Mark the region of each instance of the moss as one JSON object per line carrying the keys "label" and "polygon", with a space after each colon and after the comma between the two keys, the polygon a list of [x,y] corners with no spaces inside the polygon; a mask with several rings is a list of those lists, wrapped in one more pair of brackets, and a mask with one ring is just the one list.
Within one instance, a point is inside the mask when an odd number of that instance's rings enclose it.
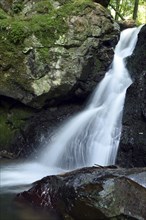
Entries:
{"label": "moss", "polygon": [[13,132],[12,132],[10,127],[7,122],[7,115],[5,114],[0,114],[0,149],[4,149],[8,147],[8,146],[12,141],[13,138],[15,134],[14,130]]}
{"label": "moss", "polygon": [[58,12],[58,14],[63,15],[61,16],[70,15],[75,15],[85,13],[83,12],[85,8],[89,6],[90,7],[95,8],[95,5],[92,0],[71,0],[71,1],[63,5]]}
{"label": "moss", "polygon": [[[26,64],[24,63],[26,55],[22,52],[27,48],[31,47],[32,48],[36,47],[38,52],[40,56],[39,58],[41,62],[45,62],[49,64],[52,58],[49,52],[49,48],[55,45],[55,42],[62,36],[66,33],[68,29],[67,18],[72,15],[77,15],[78,13],[82,13],[87,6],[94,7],[92,0],[71,0],[67,1],[57,9],[53,9],[51,4],[47,1],[43,1],[35,3],[34,6],[38,12],[35,14],[33,13],[26,16],[20,13],[12,17],[8,16],[4,17],[4,19],[0,19],[0,47],[1,55],[0,64],[4,69],[0,75],[0,86],[3,88],[8,88],[13,90],[13,81],[16,85],[17,82],[21,90],[25,92],[32,91],[31,85],[27,83]],[[36,45],[29,41],[30,36],[35,36],[41,46]],[[5,14],[1,9],[0,13]],[[39,14],[43,12],[44,14]],[[31,79],[29,82],[31,83]]]}
{"label": "moss", "polygon": [[53,9],[53,8],[52,4],[48,1],[40,1],[42,2],[37,2],[34,6],[32,11],[42,14],[45,14],[48,13],[46,14],[50,13]]}
{"label": "moss", "polygon": [[25,26],[25,22],[19,22],[21,21],[17,22],[19,21],[15,21],[11,24],[10,28],[9,35],[8,37],[11,42],[15,44],[20,43],[22,43],[27,35],[27,26]]}
{"label": "moss", "polygon": [[40,48],[39,47],[38,52],[40,56],[41,61],[47,63],[47,62],[52,60],[51,59],[49,52],[49,48],[45,47],[44,48]]}
{"label": "moss", "polygon": [[33,110],[30,109],[30,108],[18,106],[17,108],[11,109],[10,110],[10,105],[8,105],[5,101],[0,108],[0,150],[4,149],[9,148],[17,134],[20,133],[20,128],[22,128],[25,124],[29,117],[33,114]]}
{"label": "moss", "polygon": [[23,7],[22,3],[16,3],[18,4],[14,4],[12,8],[12,11],[17,14],[18,13],[20,13],[22,11]]}
{"label": "moss", "polygon": [[6,12],[4,12],[0,7],[0,19],[4,19],[8,18],[8,14],[7,16]]}
{"label": "moss", "polygon": [[12,43],[15,44],[22,43],[25,37],[27,36],[28,32],[27,32],[28,30],[26,24],[26,22],[25,21],[21,21],[19,18],[17,21],[17,18],[13,18],[9,17],[8,19],[0,20],[0,26],[1,32],[0,37],[1,35],[1,42],[5,37],[5,41],[7,40]]}
{"label": "moss", "polygon": [[99,72],[100,68],[101,69],[102,64],[100,60],[96,59],[95,62],[95,66],[94,64],[95,68],[95,71],[96,73]]}
{"label": "moss", "polygon": [[[40,38],[43,44],[46,44],[43,46],[51,46],[59,37],[61,35],[67,31],[66,17],[70,15],[76,14],[83,11],[89,4],[92,8],[94,5],[91,0],[81,0],[79,1],[73,0],[68,3],[64,4],[63,6],[58,9],[53,9],[52,4],[47,1],[45,1],[39,2],[35,4],[35,8],[38,13],[36,14],[33,15],[27,18],[20,15],[19,16],[11,17],[8,18],[3,20],[0,20],[0,27],[1,31],[6,32],[7,37],[13,44],[23,43],[24,39],[33,33]],[[40,14],[39,13],[46,13],[47,14]],[[5,35],[5,33],[2,34]]]}

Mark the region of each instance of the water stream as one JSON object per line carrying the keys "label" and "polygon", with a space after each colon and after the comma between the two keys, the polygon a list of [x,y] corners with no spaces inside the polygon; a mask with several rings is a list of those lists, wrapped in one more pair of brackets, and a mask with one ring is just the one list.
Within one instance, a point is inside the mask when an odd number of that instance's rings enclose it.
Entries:
{"label": "water stream", "polygon": [[111,67],[99,85],[98,85],[90,99],[86,108],[82,112],[71,118],[60,127],[57,131],[53,141],[47,145],[45,149],[41,154],[37,162],[31,161],[3,165],[1,168],[1,192],[16,191],[21,191],[17,186],[30,184],[35,181],[47,175],[55,174],[80,167],[87,166],[91,166],[95,164],[103,165],[115,164],[116,157],[121,133],[122,122],[122,114],[126,90],[131,85],[132,81],[125,66],[125,57],[131,55],[135,47],[137,40],[137,36],[141,27],[124,30],[121,34],[119,42],[116,47],[115,54]]}
{"label": "water stream", "polygon": [[122,115],[126,91],[132,82],[128,72],[125,66],[125,57],[131,55],[135,46],[137,39],[137,35],[140,28],[135,28],[131,29],[128,29],[122,32],[120,38],[119,42],[116,47],[113,61],[111,69],[107,72],[104,78],[101,82],[97,87],[84,111],[75,116],[68,121],[61,127],[57,133],[53,142],[46,147],[45,151],[41,154],[40,162],[52,167],[57,167],[65,169],[74,169],[80,167],[87,166],[91,166],[95,164],[104,165],[102,166],[108,165],[115,164],[116,157],[121,133],[122,121]]}

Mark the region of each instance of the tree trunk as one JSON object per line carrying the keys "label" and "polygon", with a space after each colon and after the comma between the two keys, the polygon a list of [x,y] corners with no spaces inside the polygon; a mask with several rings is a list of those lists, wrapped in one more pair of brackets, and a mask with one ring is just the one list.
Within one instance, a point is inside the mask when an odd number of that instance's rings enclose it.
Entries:
{"label": "tree trunk", "polygon": [[139,0],[135,0],[133,14],[133,20],[136,20],[137,18],[138,8]]}
{"label": "tree trunk", "polygon": [[119,12],[119,4],[120,4],[119,0],[116,0],[116,8],[115,15],[115,19],[117,22],[119,15],[120,14],[116,12]]}

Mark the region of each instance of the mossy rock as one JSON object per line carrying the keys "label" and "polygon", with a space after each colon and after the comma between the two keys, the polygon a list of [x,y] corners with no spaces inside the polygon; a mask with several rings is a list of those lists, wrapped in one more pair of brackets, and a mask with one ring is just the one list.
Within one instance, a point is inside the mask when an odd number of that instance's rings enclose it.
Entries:
{"label": "mossy rock", "polygon": [[[89,66],[90,59],[94,59],[95,70],[103,71],[109,62],[105,58],[105,64],[102,66],[96,51],[99,51],[105,49],[104,54],[108,53],[110,62],[112,57],[113,46],[112,44],[110,52],[109,48],[101,45],[103,40],[109,38],[109,32],[111,41],[117,38],[118,31],[115,27],[114,21],[105,8],[100,5],[95,3],[91,0],[82,0],[58,1],[59,3],[58,7],[54,6],[54,1],[45,1],[34,1],[34,3],[27,1],[25,6],[24,1],[15,1],[16,5],[22,4],[11,16],[2,11],[0,22],[0,49],[1,53],[0,58],[0,95],[11,97],[20,101],[25,104],[38,108],[39,108],[45,105],[46,100],[49,100],[65,96],[75,89],[77,82],[82,76],[84,67],[88,65]],[[96,72],[89,69],[89,72]],[[85,72],[88,78],[89,73]],[[97,40],[101,36],[102,40]],[[96,53],[97,57],[93,57]],[[95,62],[95,60],[99,60],[99,62]]]}

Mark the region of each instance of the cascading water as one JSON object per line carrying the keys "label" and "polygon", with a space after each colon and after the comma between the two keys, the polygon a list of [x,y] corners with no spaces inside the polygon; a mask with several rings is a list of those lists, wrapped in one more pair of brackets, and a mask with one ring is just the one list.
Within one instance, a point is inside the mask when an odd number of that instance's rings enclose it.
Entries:
{"label": "cascading water", "polygon": [[72,169],[85,166],[91,166],[95,164],[103,165],[103,166],[116,163],[115,162],[120,138],[121,130],[122,112],[123,110],[125,95],[127,88],[131,85],[132,81],[125,66],[124,58],[132,54],[134,48],[137,40],[137,35],[140,28],[135,28],[131,29],[127,29],[121,33],[120,40],[115,50],[115,54],[111,69],[107,72],[104,78],[96,89],[86,109],[82,112],[67,122],[59,131],[59,132],[55,138],[54,143],[48,146],[44,153],[42,154],[41,161],[46,163],[50,166],[55,166],[61,167],[67,169]]}
{"label": "cascading water", "polygon": [[61,172],[61,168],[64,170],[73,169],[85,166],[91,166],[95,164],[104,165],[114,164],[115,162],[120,138],[121,130],[122,113],[123,109],[126,90],[132,82],[125,65],[124,57],[130,56],[134,50],[137,40],[137,36],[141,28],[141,27],[124,30],[121,34],[119,42],[115,50],[115,54],[111,69],[106,74],[104,78],[94,92],[85,110],[72,118],[59,129],[51,144],[49,144],[41,155],[37,162],[27,162],[23,164],[4,166],[1,170],[1,186],[12,186],[26,184],[30,183],[46,175],[55,174]]}

